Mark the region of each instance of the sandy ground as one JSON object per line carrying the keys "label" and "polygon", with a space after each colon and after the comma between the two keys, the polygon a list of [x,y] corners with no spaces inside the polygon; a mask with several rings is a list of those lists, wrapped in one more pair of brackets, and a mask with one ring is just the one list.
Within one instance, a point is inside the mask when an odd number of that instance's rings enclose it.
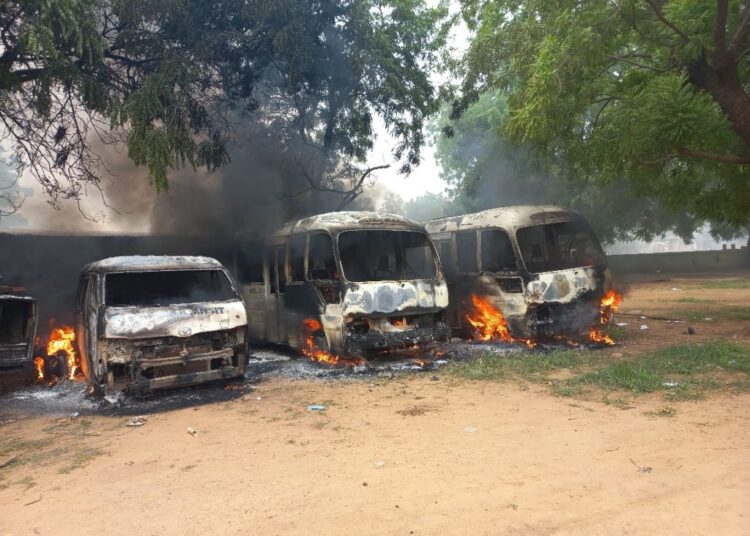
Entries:
{"label": "sandy ground", "polygon": [[[293,381],[279,378],[263,382],[238,399],[149,415],[145,426],[126,427],[126,416],[38,416],[5,420],[0,426],[0,439],[28,446],[23,461],[3,470],[0,488],[0,535],[133,534],[750,534],[750,394],[718,393],[699,401],[669,403],[678,410],[674,417],[653,417],[646,413],[664,406],[663,396],[638,397],[627,411],[598,402],[553,397],[543,386],[514,383],[465,382],[430,373],[386,378]],[[703,339],[730,338],[750,343],[747,321],[705,321],[695,325],[696,335],[686,335],[686,325],[631,318],[626,344],[603,352],[602,359],[664,345]],[[706,305],[676,301],[686,295],[719,303],[747,305],[750,290],[702,289],[694,280],[639,281],[630,284],[624,310],[667,313]],[[325,404],[325,412],[309,411],[308,404]]]}

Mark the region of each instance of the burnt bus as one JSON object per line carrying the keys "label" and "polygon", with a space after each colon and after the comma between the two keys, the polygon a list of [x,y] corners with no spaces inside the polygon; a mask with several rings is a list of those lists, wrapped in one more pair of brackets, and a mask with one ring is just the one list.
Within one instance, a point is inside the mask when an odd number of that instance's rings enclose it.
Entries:
{"label": "burnt bus", "polygon": [[450,331],[444,321],[448,300],[447,287],[433,243],[421,224],[394,214],[371,212],[335,212],[309,217],[286,225],[260,244],[246,244],[241,252],[237,268],[247,311],[249,336],[257,341],[302,349],[309,335],[314,337],[316,346],[328,352],[366,358],[376,352],[405,347],[446,338]]}
{"label": "burnt bus", "polygon": [[576,212],[556,206],[507,206],[470,214],[433,220],[425,225],[439,251],[449,285],[450,298],[449,323],[457,335],[470,335],[471,327],[465,318],[471,311],[473,294],[487,300],[503,314],[514,338],[548,338],[560,335],[583,335],[600,320],[600,301],[612,288],[612,277],[599,241],[585,218]]}
{"label": "burnt bus", "polygon": [[33,378],[33,359],[34,343],[37,325],[37,305],[35,299],[23,294],[23,289],[15,287],[0,286],[0,373],[21,373],[29,379]]}
{"label": "burnt bus", "polygon": [[226,269],[216,260],[205,257],[181,256],[128,256],[107,258],[87,265],[82,271],[77,294],[76,315],[76,339],[83,369],[91,387],[98,392],[128,391],[145,392],[155,389],[188,385],[244,375],[248,354],[246,339],[246,312],[236,285]]}

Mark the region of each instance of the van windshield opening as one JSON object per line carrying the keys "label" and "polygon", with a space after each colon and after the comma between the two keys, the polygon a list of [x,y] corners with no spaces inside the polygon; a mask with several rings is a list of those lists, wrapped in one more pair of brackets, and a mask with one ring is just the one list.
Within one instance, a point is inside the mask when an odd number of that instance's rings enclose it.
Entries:
{"label": "van windshield opening", "polygon": [[338,244],[344,276],[348,280],[354,282],[421,279],[434,278],[437,274],[436,262],[431,242],[425,233],[406,231],[358,230],[344,232],[339,235]]}
{"label": "van windshield opening", "polygon": [[527,270],[534,273],[560,270],[601,264],[605,262],[603,253],[596,237],[588,225],[580,221],[573,221],[531,226],[517,230],[517,240]]}
{"label": "van windshield opening", "polygon": [[237,298],[230,282],[225,273],[220,270],[181,270],[177,271],[141,272],[131,272],[107,274],[105,280],[106,304],[110,306],[161,306],[203,302],[233,300]]}

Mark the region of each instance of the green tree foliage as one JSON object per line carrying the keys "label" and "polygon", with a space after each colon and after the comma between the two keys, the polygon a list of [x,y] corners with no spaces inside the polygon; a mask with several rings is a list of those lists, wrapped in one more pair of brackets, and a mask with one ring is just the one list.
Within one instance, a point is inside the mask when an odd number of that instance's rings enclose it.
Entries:
{"label": "green tree foliage", "polygon": [[436,95],[425,73],[444,41],[446,10],[442,5],[430,9],[420,0],[227,0],[219,2],[200,0],[23,0],[0,2],[0,118],[4,144],[14,152],[19,171],[29,170],[42,185],[54,204],[60,198],[80,199],[89,185],[99,187],[104,166],[95,149],[95,144],[126,142],[128,156],[138,165],[145,166],[158,191],[168,188],[168,171],[184,165],[213,169],[228,162],[227,145],[234,123],[248,113],[269,124],[277,123],[321,155],[319,168],[310,174],[312,188],[326,188],[321,177],[353,170],[340,161],[361,162],[372,143],[372,116],[380,115],[399,141],[395,151],[407,172],[419,161],[424,119],[436,109]]}
{"label": "green tree foliage", "polygon": [[726,229],[749,225],[750,217],[750,41],[750,2],[735,0],[697,1],[646,0],[532,1],[488,0],[462,0],[463,16],[475,33],[464,61],[463,95],[453,103],[453,118],[465,112],[483,91],[499,91],[507,95],[508,117],[492,126],[506,139],[530,148],[545,169],[574,182],[574,187],[584,195],[587,185],[612,185],[631,194],[624,199],[654,199],[675,212],[688,212],[693,218],[709,220]]}

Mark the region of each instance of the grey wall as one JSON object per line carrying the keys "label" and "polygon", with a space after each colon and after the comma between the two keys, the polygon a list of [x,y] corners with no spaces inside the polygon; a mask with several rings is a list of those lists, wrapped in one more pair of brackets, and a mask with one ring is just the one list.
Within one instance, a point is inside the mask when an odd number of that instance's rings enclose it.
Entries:
{"label": "grey wall", "polygon": [[712,272],[732,271],[750,267],[750,254],[747,248],[707,251],[676,252],[643,254],[611,255],[607,256],[610,267],[614,273],[645,273],[657,271],[671,273]]}

